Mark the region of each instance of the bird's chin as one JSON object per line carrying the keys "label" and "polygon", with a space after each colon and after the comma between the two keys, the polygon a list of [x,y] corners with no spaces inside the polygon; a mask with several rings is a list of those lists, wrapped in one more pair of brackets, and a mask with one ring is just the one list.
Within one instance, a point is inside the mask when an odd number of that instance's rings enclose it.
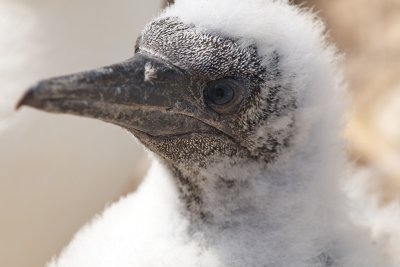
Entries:
{"label": "bird's chin", "polygon": [[179,133],[159,136],[155,136],[139,130],[133,129],[128,129],[140,142],[150,150],[174,166],[184,166],[186,170],[195,167],[205,167],[222,159],[228,157],[239,157],[248,155],[248,151],[234,141],[227,135],[219,133],[213,131],[209,132],[193,132]]}

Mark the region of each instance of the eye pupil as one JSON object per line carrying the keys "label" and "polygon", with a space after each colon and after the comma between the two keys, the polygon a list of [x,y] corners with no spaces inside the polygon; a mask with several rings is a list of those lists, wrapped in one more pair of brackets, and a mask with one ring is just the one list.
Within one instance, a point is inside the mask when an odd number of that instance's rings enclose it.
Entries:
{"label": "eye pupil", "polygon": [[224,97],[225,93],[224,94],[224,89],[220,88],[216,88],[215,90],[215,94],[216,98],[219,98],[220,99]]}
{"label": "eye pupil", "polygon": [[233,88],[229,85],[225,84],[215,84],[210,86],[209,86],[207,90],[207,98],[214,104],[219,105],[223,105],[229,103],[234,97],[234,92]]}

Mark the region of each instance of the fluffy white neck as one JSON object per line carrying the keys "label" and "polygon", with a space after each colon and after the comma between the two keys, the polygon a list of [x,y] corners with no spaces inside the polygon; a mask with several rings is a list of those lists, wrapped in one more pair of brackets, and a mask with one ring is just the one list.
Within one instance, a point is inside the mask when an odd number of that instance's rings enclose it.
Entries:
{"label": "fluffy white neck", "polygon": [[[211,249],[226,266],[344,266],[384,266],[377,250],[369,245],[369,240],[363,237],[359,230],[353,227],[347,217],[345,198],[340,191],[340,184],[343,174],[340,170],[344,169],[337,157],[341,155],[339,145],[320,137],[316,140],[312,135],[307,141],[297,147],[296,151],[279,160],[276,164],[270,165],[251,159],[226,159],[195,174],[188,170],[177,175],[197,175],[193,177],[185,177],[189,181],[196,180],[196,195],[192,197],[198,205],[192,206],[187,214],[191,223],[190,232],[195,236],[201,236],[201,240]],[[186,195],[191,189],[185,188],[181,189]],[[182,200],[187,203],[187,195]]]}
{"label": "fluffy white neck", "polygon": [[[166,171],[164,166],[155,162],[143,183],[136,193],[122,199],[110,207],[96,220],[80,231],[58,260],[51,263],[50,267],[91,266],[101,267],[116,266],[158,266],[239,267],[247,266],[264,267],[320,267],[325,266],[356,267],[387,267],[377,248],[369,244],[367,236],[351,226],[346,217],[344,209],[345,205],[338,188],[338,172],[320,164],[327,164],[328,155],[311,152],[324,151],[316,146],[321,142],[315,142],[315,146],[311,146],[294,153],[272,168],[253,162],[237,162],[233,165],[214,166],[202,172],[202,177],[207,176],[208,183],[203,184],[207,190],[203,196],[204,208],[213,214],[212,221],[192,220],[176,187],[177,177]],[[240,181],[240,185],[231,192],[217,185],[216,172],[221,170],[231,178]]]}

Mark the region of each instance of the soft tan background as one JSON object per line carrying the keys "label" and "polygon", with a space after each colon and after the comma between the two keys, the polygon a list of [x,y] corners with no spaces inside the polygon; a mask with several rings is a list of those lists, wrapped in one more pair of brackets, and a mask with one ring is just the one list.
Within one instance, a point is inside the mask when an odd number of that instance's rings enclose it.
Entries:
{"label": "soft tan background", "polygon": [[[0,266],[19,267],[40,266],[66,244],[74,232],[109,202],[134,189],[144,172],[147,164],[141,149],[132,141],[132,137],[116,127],[90,120],[66,116],[46,114],[27,109],[14,113],[13,106],[23,89],[38,79],[108,64],[129,57],[132,53],[135,38],[140,29],[162,6],[161,0],[142,1],[138,0],[0,0]],[[383,205],[400,200],[400,0],[296,0],[320,11],[320,15],[327,23],[331,38],[346,55],[345,70],[349,85],[349,92],[353,98],[351,105],[346,135],[349,141],[349,157],[358,169],[366,169],[371,181],[371,193],[380,196]]]}

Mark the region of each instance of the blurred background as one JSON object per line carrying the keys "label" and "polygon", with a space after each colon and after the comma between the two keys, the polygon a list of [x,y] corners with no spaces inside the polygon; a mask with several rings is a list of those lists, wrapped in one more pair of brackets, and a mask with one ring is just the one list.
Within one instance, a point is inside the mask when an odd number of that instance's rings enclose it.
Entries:
{"label": "blurred background", "polygon": [[134,189],[146,170],[146,159],[140,146],[136,144],[132,136],[119,128],[93,120],[45,114],[28,108],[15,112],[14,107],[17,100],[28,86],[43,78],[75,72],[121,61],[132,56],[137,35],[145,24],[157,14],[163,5],[162,1],[120,0],[107,1],[99,0],[0,0],[0,266],[15,267],[40,267],[66,245],[77,230],[108,204]]}
{"label": "blurred background", "polygon": [[[26,108],[15,113],[14,105],[25,89],[39,79],[83,70],[113,63],[131,57],[138,32],[167,2],[162,0],[141,1],[137,0],[0,0],[0,266],[17,267],[40,267],[65,246],[77,230],[110,203],[135,189],[147,168],[147,160],[140,146],[135,142],[133,137],[117,127],[92,120],[61,115],[50,115]],[[393,224],[388,226],[372,219],[368,211],[385,211],[398,205],[400,199],[400,0],[333,0],[298,0],[292,2],[315,9],[327,24],[329,37],[346,56],[344,65],[350,99],[350,105],[347,115],[348,121],[344,135],[347,139],[349,160],[354,165],[353,178],[361,188],[354,200],[374,207],[360,212],[359,217],[368,222],[377,235],[385,231],[400,230],[400,213],[390,213],[392,217],[384,217]]]}

